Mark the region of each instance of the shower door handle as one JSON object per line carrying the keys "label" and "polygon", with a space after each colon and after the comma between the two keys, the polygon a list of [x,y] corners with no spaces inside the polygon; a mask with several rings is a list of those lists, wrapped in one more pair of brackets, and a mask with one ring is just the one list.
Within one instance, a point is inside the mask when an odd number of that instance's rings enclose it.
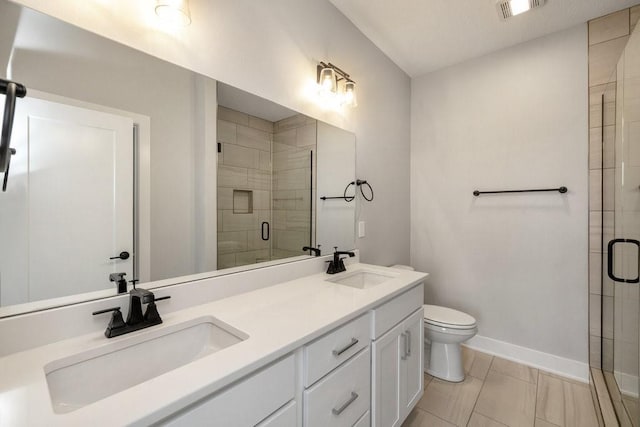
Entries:
{"label": "shower door handle", "polygon": [[[610,279],[617,282],[628,283],[640,283],[640,241],[633,239],[612,239],[608,244],[607,268],[607,272]],[[613,271],[614,267],[614,246],[618,243],[632,243],[638,247],[638,265],[639,271],[637,277],[634,279],[626,279],[620,278],[615,275]]]}
{"label": "shower door handle", "polygon": [[267,222],[262,222],[261,229],[261,236],[262,240],[267,241],[269,240],[270,236],[270,224]]}

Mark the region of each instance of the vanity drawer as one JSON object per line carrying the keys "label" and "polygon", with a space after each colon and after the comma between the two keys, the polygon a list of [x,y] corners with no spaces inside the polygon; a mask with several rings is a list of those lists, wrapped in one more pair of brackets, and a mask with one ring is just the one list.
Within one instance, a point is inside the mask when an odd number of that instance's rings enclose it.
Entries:
{"label": "vanity drawer", "polygon": [[256,427],[295,427],[296,423],[297,409],[295,401],[291,401],[286,405],[255,426]]}
{"label": "vanity drawer", "polygon": [[370,408],[370,350],[367,348],[322,379],[312,387],[304,391],[304,426],[309,427],[352,427]]}
{"label": "vanity drawer", "polygon": [[375,340],[381,336],[413,312],[422,307],[424,299],[424,284],[421,283],[386,303],[374,309],[372,315],[372,331],[371,339]]}
{"label": "vanity drawer", "polygon": [[205,398],[162,421],[157,425],[168,426],[215,426],[234,427],[253,426],[264,420],[295,397],[295,356],[291,355],[258,371],[242,379],[222,391]]}
{"label": "vanity drawer", "polygon": [[371,424],[371,420],[370,411],[367,411],[354,425],[353,427],[369,427]]}
{"label": "vanity drawer", "polygon": [[332,331],[309,344],[304,346],[304,385],[306,389],[325,375],[365,347],[369,345],[370,339],[370,314],[368,313]]}

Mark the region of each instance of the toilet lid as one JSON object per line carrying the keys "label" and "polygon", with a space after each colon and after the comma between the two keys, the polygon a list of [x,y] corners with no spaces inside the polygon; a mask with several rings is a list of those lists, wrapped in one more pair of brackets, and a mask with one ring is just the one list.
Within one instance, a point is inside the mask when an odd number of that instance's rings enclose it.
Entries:
{"label": "toilet lid", "polygon": [[447,327],[447,326],[455,328],[468,328],[476,326],[476,319],[467,314],[450,308],[432,305],[423,305],[424,316],[424,320],[429,323],[441,326]]}

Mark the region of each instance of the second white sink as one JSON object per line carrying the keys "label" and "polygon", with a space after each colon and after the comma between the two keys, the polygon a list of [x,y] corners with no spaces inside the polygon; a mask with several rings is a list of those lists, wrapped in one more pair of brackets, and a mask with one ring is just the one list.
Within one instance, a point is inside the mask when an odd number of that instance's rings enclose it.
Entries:
{"label": "second white sink", "polygon": [[54,412],[59,413],[67,413],[129,388],[245,340],[249,336],[212,317],[206,316],[178,324],[156,329],[150,329],[137,335],[119,337],[117,342],[52,362],[45,366],[45,373]]}
{"label": "second white sink", "polygon": [[391,273],[384,273],[376,271],[364,270],[356,270],[358,271],[344,273],[335,278],[326,280],[330,282],[352,287],[362,289],[370,288],[378,285],[398,276]]}

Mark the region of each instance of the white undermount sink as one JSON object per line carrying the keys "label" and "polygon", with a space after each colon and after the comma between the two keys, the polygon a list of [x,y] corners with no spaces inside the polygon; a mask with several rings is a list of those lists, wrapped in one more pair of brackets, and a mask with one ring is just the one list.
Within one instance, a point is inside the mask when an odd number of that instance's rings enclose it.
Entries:
{"label": "white undermount sink", "polygon": [[397,274],[367,270],[358,270],[353,272],[340,273],[338,277],[327,279],[327,281],[338,284],[352,287],[360,289],[365,289],[373,287],[383,283],[396,277],[397,277]]}
{"label": "white undermount sink", "polygon": [[114,343],[51,362],[45,366],[46,379],[54,412],[59,413],[67,413],[149,380],[201,358],[212,354],[247,339],[247,335],[213,317],[207,316],[165,327],[152,328],[126,336],[118,337]]}

